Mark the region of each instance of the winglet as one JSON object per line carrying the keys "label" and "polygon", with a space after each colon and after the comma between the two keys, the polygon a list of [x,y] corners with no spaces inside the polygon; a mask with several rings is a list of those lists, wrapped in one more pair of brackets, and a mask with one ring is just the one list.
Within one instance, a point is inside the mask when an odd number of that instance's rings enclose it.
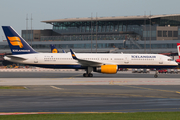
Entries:
{"label": "winglet", "polygon": [[72,57],[72,58],[77,60],[77,58],[71,49],[70,50]]}
{"label": "winglet", "polygon": [[62,49],[62,52],[65,53],[66,53],[65,50]]}

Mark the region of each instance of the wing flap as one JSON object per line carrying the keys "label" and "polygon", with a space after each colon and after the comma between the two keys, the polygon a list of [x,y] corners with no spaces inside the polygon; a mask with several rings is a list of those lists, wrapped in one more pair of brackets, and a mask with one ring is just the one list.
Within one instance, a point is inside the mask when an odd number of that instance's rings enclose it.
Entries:
{"label": "wing flap", "polygon": [[94,61],[85,60],[81,59],[76,59],[78,60],[78,64],[79,63],[83,66],[101,66],[102,64],[102,63]]}

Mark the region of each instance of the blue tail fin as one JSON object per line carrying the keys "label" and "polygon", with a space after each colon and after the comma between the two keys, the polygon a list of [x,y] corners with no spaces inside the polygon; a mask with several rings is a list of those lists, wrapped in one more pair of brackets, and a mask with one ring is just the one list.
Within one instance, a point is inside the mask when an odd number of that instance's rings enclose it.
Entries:
{"label": "blue tail fin", "polygon": [[10,26],[2,26],[3,30],[8,42],[9,46],[11,50],[12,54],[24,54],[37,53],[22,37]]}
{"label": "blue tail fin", "polygon": [[59,53],[58,49],[52,44],[50,45],[51,49],[51,53]]}
{"label": "blue tail fin", "polygon": [[179,59],[180,59],[180,43],[177,43],[177,47]]}

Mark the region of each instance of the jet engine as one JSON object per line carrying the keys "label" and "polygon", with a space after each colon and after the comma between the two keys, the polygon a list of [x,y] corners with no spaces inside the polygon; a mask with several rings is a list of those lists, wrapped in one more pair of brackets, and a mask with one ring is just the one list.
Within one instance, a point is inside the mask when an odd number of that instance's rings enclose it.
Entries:
{"label": "jet engine", "polygon": [[100,67],[95,67],[97,68],[93,71],[97,72],[109,74],[113,74],[117,73],[117,69],[118,69],[117,65],[103,65]]}

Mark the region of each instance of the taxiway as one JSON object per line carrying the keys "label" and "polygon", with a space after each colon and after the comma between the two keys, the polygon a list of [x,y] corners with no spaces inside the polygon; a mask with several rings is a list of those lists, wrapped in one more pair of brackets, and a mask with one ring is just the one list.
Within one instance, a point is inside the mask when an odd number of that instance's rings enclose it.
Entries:
{"label": "taxiway", "polygon": [[180,74],[160,74],[158,79],[153,77],[153,73],[147,74],[141,74],[126,72],[118,72],[117,74],[109,75],[104,74],[94,73],[94,77],[90,78],[86,78],[82,77],[82,71],[74,72],[76,71],[65,71],[60,73],[58,72],[0,72],[0,86],[23,86],[27,89],[1,89],[0,92],[0,112],[122,112],[157,111],[180,111]]}

